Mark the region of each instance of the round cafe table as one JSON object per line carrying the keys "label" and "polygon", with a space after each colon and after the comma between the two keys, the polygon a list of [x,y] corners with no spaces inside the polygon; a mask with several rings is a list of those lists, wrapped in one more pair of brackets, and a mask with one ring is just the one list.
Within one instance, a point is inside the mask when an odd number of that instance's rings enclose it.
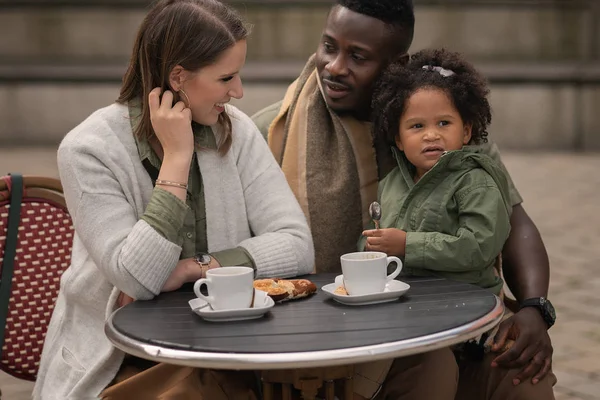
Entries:
{"label": "round cafe table", "polygon": [[187,302],[195,297],[191,286],[187,285],[175,292],[165,293],[149,301],[137,301],[115,311],[106,322],[105,332],[110,341],[118,348],[129,354],[154,361],[203,368],[239,370],[274,370],[337,366],[405,356],[429,351],[459,343],[478,336],[500,323],[504,310],[503,304],[497,296],[475,286],[436,278],[401,278],[411,286],[409,291],[396,302],[364,306],[342,305],[326,297],[320,288],[334,280],[335,274],[318,274],[307,276],[319,289],[316,294],[308,298],[277,304],[261,319],[233,322],[207,322],[193,312]]}

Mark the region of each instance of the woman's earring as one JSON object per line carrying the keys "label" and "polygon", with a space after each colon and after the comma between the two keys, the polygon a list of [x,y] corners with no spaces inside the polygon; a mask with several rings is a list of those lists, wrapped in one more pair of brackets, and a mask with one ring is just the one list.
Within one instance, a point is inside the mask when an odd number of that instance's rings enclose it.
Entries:
{"label": "woman's earring", "polygon": [[180,89],[179,92],[181,94],[185,97],[185,100],[182,99],[187,108],[188,108],[190,107],[190,103],[189,98],[183,89]]}

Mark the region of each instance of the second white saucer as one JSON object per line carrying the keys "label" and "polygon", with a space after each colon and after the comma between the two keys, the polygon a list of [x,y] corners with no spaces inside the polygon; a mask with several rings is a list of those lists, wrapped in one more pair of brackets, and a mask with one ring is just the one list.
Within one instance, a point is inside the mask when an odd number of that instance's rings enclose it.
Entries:
{"label": "second white saucer", "polygon": [[333,283],[329,284],[322,287],[323,292],[329,297],[343,304],[350,305],[365,305],[376,304],[394,301],[398,299],[410,289],[410,285],[404,282],[396,280],[388,282],[383,292],[361,295],[344,295],[335,293],[336,288],[340,285]]}

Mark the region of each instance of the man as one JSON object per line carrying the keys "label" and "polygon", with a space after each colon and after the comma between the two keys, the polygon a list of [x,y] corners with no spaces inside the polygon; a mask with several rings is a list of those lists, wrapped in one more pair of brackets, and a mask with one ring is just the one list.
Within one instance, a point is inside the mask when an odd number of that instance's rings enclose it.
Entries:
{"label": "man", "polygon": [[[411,0],[338,0],[330,11],[318,50],[310,59],[298,79],[289,87],[283,100],[257,113],[253,119],[268,141],[307,217],[313,233],[316,253],[317,272],[339,270],[339,255],[356,250],[356,241],[368,219],[368,204],[376,198],[377,183],[391,168],[389,149],[371,140],[369,117],[373,85],[385,66],[393,60],[407,60],[414,29],[413,5]],[[549,264],[546,251],[537,229],[521,205],[522,199],[511,181],[513,211],[511,219],[512,231],[503,251],[503,270],[506,281],[521,306],[520,310],[502,323],[494,339],[494,351],[479,360],[459,358],[460,378],[457,399],[553,399],[552,386],[557,380],[551,372],[552,347],[547,331],[554,321],[553,311],[546,299],[549,280]],[[390,389],[392,378],[402,378],[398,368],[393,367],[383,387],[385,398],[395,398]],[[486,147],[488,154],[500,163],[500,158],[495,144]],[[509,339],[516,340],[509,350],[499,354]]]}

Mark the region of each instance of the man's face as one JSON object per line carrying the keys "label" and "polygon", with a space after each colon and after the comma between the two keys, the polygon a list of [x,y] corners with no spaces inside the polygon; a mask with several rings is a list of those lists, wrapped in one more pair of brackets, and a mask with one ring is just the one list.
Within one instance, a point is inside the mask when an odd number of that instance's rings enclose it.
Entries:
{"label": "man's face", "polygon": [[376,80],[395,52],[394,39],[399,39],[392,29],[382,21],[372,17],[357,13],[341,6],[334,6],[329,14],[319,47],[316,54],[316,64],[327,104],[336,112],[349,112],[362,117],[369,114],[373,86]]}

